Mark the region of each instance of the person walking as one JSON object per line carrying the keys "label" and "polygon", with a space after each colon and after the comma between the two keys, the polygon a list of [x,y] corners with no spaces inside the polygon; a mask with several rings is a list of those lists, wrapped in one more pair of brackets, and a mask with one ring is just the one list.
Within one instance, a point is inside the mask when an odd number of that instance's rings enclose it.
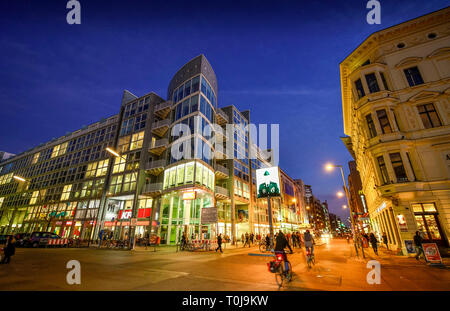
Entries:
{"label": "person walking", "polygon": [[267,251],[271,250],[270,249],[270,236],[268,233],[265,238],[266,250]]}
{"label": "person walking", "polygon": [[422,236],[421,236],[419,231],[416,231],[416,233],[414,237],[414,242],[418,252],[415,258],[418,260],[419,260],[422,253],[424,256],[425,261],[427,262],[426,255],[425,257],[424,251],[422,245],[423,240]]}
{"label": "person walking", "polygon": [[217,252],[217,250],[220,250],[221,253],[223,253],[222,246],[221,248],[222,244],[222,237],[220,232],[217,238],[217,242],[218,246],[215,251]]}
{"label": "person walking", "polygon": [[377,244],[378,242],[373,232],[371,232],[369,236],[369,240],[376,255],[378,256],[377,248]]}
{"label": "person walking", "polygon": [[5,245],[4,252],[4,257],[0,263],[1,264],[8,264],[10,263],[10,259],[15,253],[15,242],[16,242],[12,235],[8,237],[7,244]]}
{"label": "person walking", "polygon": [[[253,246],[254,239],[254,235],[253,232],[251,233],[250,234],[250,242]],[[249,246],[250,248],[250,245]]]}
{"label": "person walking", "polygon": [[248,245],[250,249],[250,238],[248,232],[246,232],[245,235],[245,241],[244,248],[246,244],[247,245]]}
{"label": "person walking", "polygon": [[387,236],[385,232],[383,232],[382,238],[383,242],[386,246],[387,250],[389,250],[388,244],[388,240]]}

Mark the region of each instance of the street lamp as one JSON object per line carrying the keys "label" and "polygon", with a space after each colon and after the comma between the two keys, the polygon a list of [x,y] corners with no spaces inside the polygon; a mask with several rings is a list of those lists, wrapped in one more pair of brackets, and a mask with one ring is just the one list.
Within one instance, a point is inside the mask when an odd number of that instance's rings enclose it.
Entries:
{"label": "street lamp", "polygon": [[347,208],[347,205],[343,205],[342,208],[345,209]]}
{"label": "street lamp", "polygon": [[[137,203],[136,200],[137,200],[137,196],[135,195],[132,211],[132,214],[130,219],[128,237],[130,242],[129,244],[129,248],[130,250],[134,249],[135,245],[135,235],[134,233],[132,238],[132,231],[131,226],[132,228],[131,222],[135,214],[136,214],[135,211]],[[122,159],[126,160],[126,158],[108,146],[105,150],[109,153],[118,158],[122,158]],[[135,176],[136,182],[136,188],[137,190],[138,181],[138,177],[136,172],[132,170],[132,172]],[[133,244],[131,244],[131,240],[133,237]],[[101,240],[99,243],[99,248],[101,244]]]}
{"label": "street lamp", "polygon": [[[355,237],[357,237],[359,242],[359,229],[358,231],[358,235],[356,229],[357,229],[356,225],[354,221],[353,214],[349,198],[349,192],[346,183],[342,165],[338,165],[330,163],[325,164],[325,170],[330,172],[335,168],[340,168],[341,174],[343,181],[345,193],[350,212],[351,223],[353,230],[354,240],[356,253],[358,254],[357,245],[357,243]],[[365,258],[363,247],[361,247],[363,258]],[[342,197],[343,195],[338,194],[343,192],[338,192],[337,196]]]}
{"label": "street lamp", "polygon": [[342,197],[344,196],[344,193],[340,191],[339,190],[336,194],[337,196],[341,198]]}

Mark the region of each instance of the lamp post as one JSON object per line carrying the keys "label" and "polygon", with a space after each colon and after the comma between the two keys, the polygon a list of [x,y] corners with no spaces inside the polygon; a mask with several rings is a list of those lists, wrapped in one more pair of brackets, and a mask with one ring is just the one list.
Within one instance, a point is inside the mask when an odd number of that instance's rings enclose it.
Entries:
{"label": "lamp post", "polygon": [[[358,252],[357,245],[359,245],[360,238],[359,235],[359,228],[358,231],[354,220],[352,208],[351,203],[350,205],[349,192],[346,183],[342,165],[337,165],[329,163],[325,165],[325,169],[328,171],[332,171],[336,167],[340,168],[341,174],[343,181],[343,186],[347,200],[348,205],[349,207],[351,222],[352,227],[353,231],[353,238],[357,255],[358,255]],[[361,244],[361,249],[363,257],[364,258],[365,258],[364,249],[363,251],[363,247]],[[343,197],[342,192],[338,192],[338,196]]]}
{"label": "lamp post", "polygon": [[[132,209],[129,226],[128,237],[130,242],[129,244],[129,248],[130,250],[134,249],[135,245],[135,240],[136,240],[134,235],[135,233],[135,225],[134,227],[133,225],[134,229],[132,233],[132,226],[131,222],[135,215],[137,203],[137,194],[136,196],[138,185],[138,174],[134,171],[132,171],[132,174],[134,174],[136,182],[135,196]],[[125,160],[126,162],[126,158],[111,148],[107,146],[106,151],[111,154],[117,158],[121,158]],[[133,244],[131,244],[131,239],[133,239]]]}

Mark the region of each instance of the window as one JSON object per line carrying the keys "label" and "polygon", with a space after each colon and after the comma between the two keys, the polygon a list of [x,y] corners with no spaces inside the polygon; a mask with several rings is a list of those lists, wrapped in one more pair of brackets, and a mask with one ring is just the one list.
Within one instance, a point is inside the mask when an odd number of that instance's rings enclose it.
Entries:
{"label": "window", "polygon": [[383,185],[387,184],[389,181],[389,179],[386,167],[383,156],[379,156],[378,158],[377,156],[377,160],[381,175]]}
{"label": "window", "polygon": [[85,178],[94,177],[95,175],[98,163],[99,162],[93,162],[95,163],[91,163],[87,166],[86,175],[85,173]]}
{"label": "window", "polygon": [[93,184],[93,180],[91,180],[83,183],[81,192],[81,196],[79,197],[89,197],[91,194]]}
{"label": "window", "polygon": [[397,182],[403,182],[408,181],[408,176],[407,178],[406,172],[403,165],[402,160],[400,153],[392,153],[390,154],[389,154],[392,165],[397,179]]}
{"label": "window", "polygon": [[54,147],[51,154],[51,158],[53,158],[57,156],[62,155],[65,153],[67,148],[68,142],[65,142],[65,143],[58,145]]}
{"label": "window", "polygon": [[383,85],[385,89],[385,90],[389,90],[389,88],[387,82],[385,78],[385,76],[383,72],[379,72]]}
{"label": "window", "polygon": [[441,228],[438,217],[438,213],[436,207],[434,203],[420,203],[416,204],[412,204],[412,207],[418,228],[424,235],[424,242],[436,242],[441,245],[442,239],[443,234]]}
{"label": "window", "polygon": [[370,93],[378,92],[380,91],[376,77],[375,73],[372,73],[365,75],[366,80]]}
{"label": "window", "polygon": [[30,200],[30,204],[29,202],[30,206],[31,204],[35,204],[39,196],[39,191],[34,191]]}
{"label": "window", "polygon": [[68,184],[70,185],[65,185],[63,189],[63,191],[61,195],[61,199],[60,200],[62,201],[67,200],[69,199],[72,186],[72,184]]}
{"label": "window", "polygon": [[373,121],[372,116],[373,115],[369,114],[367,115],[366,116],[366,120],[369,131],[370,138],[377,136],[377,134],[374,122]]}
{"label": "window", "polygon": [[125,168],[126,161],[125,158],[120,157],[116,157],[114,161],[113,171],[113,175],[115,173],[123,172]]}
{"label": "window", "polygon": [[387,110],[382,109],[377,111],[377,115],[380,125],[383,134],[391,133],[392,131],[389,121],[386,111]]}
{"label": "window", "polygon": [[412,67],[407,69],[404,69],[404,72],[409,84],[411,87],[417,85],[423,84],[424,82],[419,71],[417,65],[416,67]]}
{"label": "window", "polygon": [[421,105],[417,106],[418,111],[423,124],[426,129],[431,128],[438,127],[442,125],[441,123],[438,115],[433,104],[423,104],[425,105]]}
{"label": "window", "polygon": [[107,175],[106,174],[109,162],[109,159],[107,159],[105,160],[99,161],[96,174],[96,177],[101,176]]}
{"label": "window", "polygon": [[137,149],[142,148],[142,146],[144,138],[144,131],[141,131],[141,132],[133,134],[131,140],[130,150],[134,150]]}
{"label": "window", "polygon": [[38,162],[37,161],[39,160],[40,153],[37,153],[33,155],[32,163],[30,164],[34,164]]}
{"label": "window", "polygon": [[131,191],[135,190],[136,186],[136,174],[134,173],[127,173],[129,174],[125,174],[124,182],[123,183],[123,187],[122,191],[125,192]]}
{"label": "window", "polygon": [[358,99],[363,98],[363,97],[367,95],[366,94],[364,91],[364,89],[362,85],[361,79],[359,79],[355,81],[356,92],[358,93]]}
{"label": "window", "polygon": [[111,180],[111,183],[109,188],[109,192],[112,194],[116,194],[120,192],[121,190],[122,183],[123,177],[122,175],[117,175],[119,176],[113,176]]}
{"label": "window", "polygon": [[130,136],[127,136],[119,138],[118,147],[119,153],[123,153],[129,150]]}

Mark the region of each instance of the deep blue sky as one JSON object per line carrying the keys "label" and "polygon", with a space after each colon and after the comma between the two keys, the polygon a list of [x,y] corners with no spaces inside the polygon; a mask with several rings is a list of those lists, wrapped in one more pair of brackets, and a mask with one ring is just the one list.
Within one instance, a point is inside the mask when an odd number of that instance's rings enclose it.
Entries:
{"label": "deep blue sky", "polygon": [[17,153],[118,112],[123,90],[127,89],[139,96],[154,91],[165,98],[170,77],[185,63],[202,52],[208,58],[218,78],[219,88],[219,106],[234,105],[243,110],[250,109],[253,123],[280,123],[280,165],[292,178],[301,178],[313,187],[313,191],[321,200],[328,199],[331,212],[347,217],[341,207],[346,201],[334,198],[342,183],[339,171],[327,175],[322,168],[325,162],[332,161],[346,165],[351,158],[339,138],[343,133],[339,72],[339,63],[371,33],[448,6],[448,1],[442,0],[381,0],[381,25],[366,24],[366,0],[326,1],[173,1],[107,1],[81,0],[81,25],[67,25],[66,20],[66,0],[48,1],[3,0],[0,4],[0,112],[0,150]]}

